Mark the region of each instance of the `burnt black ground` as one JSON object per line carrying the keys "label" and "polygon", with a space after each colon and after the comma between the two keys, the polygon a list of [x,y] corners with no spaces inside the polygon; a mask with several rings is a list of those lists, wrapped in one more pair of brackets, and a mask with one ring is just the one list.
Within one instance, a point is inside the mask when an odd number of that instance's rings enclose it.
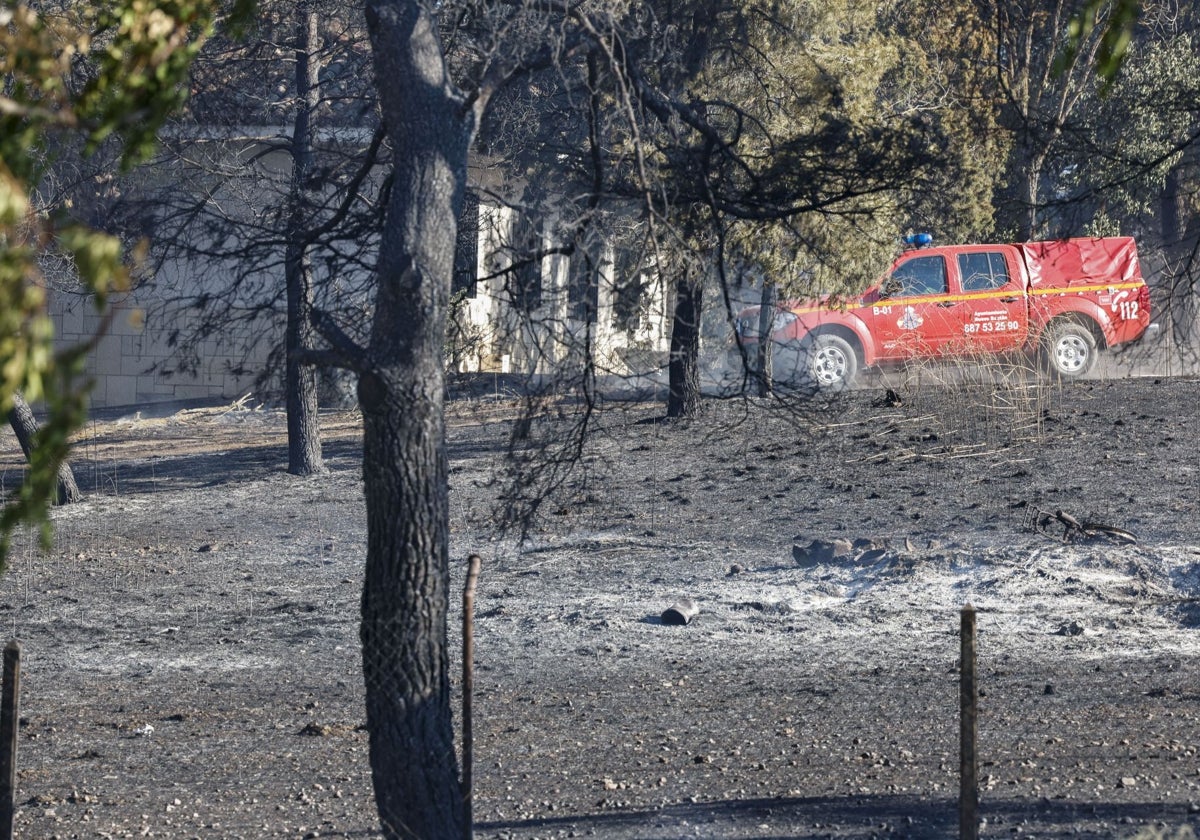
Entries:
{"label": "burnt black ground", "polygon": [[[979,611],[983,836],[1175,836],[1200,825],[1200,533],[1197,515],[1198,380],[1154,378],[1097,381],[1056,388],[1019,381],[950,386],[912,377],[878,382],[821,408],[714,399],[699,420],[661,424],[658,405],[602,401],[578,473],[546,503],[526,542],[496,535],[493,520],[515,404],[501,396],[455,402],[450,433],[455,590],[468,551],[486,558],[477,604],[476,837],[949,837],[957,831],[959,608],[970,600]],[[79,448],[75,467],[89,499],[56,514],[58,537],[48,556],[23,543],[0,587],[0,617],[25,650],[17,833],[25,837],[375,837],[355,621],[365,540],[354,416],[329,416],[328,476],[289,478],[278,412],[211,410],[95,422]],[[1139,544],[1063,543],[1030,528],[1035,512],[1059,510],[1134,531]],[[827,562],[797,563],[792,546],[837,538],[871,540],[875,549]],[[664,626],[659,613],[682,596],[696,599],[701,613],[688,627]],[[563,440],[572,417],[533,423],[532,442]],[[452,604],[451,639],[457,667],[460,609]]]}

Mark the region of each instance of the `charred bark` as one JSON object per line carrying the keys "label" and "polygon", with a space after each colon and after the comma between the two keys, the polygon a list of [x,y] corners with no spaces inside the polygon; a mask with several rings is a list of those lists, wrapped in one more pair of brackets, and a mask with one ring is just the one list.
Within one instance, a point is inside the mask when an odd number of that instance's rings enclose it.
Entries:
{"label": "charred bark", "polygon": [[317,371],[311,366],[300,362],[298,356],[313,346],[313,330],[309,319],[312,303],[312,283],[311,272],[307,258],[289,254],[286,267],[288,298],[288,320],[286,332],[287,356],[286,369],[286,404],[288,435],[288,472],[294,475],[309,475],[324,472],[319,420],[319,406],[317,394]]}
{"label": "charred bark", "polygon": [[292,208],[285,259],[285,280],[287,292],[286,357],[285,385],[288,430],[289,474],[308,475],[325,471],[321,449],[316,370],[302,361],[303,354],[314,347],[314,331],[311,319],[313,304],[313,282],[311,262],[307,252],[308,192],[313,169],[312,120],[319,103],[319,63],[317,57],[321,44],[316,11],[302,7],[296,51],[296,80],[299,101],[292,139],[293,170],[292,189]]}
{"label": "charred bark", "polygon": [[703,285],[700,277],[694,270],[685,269],[676,283],[675,305],[669,354],[668,373],[669,378],[667,412],[669,418],[693,417],[699,413],[701,401],[699,362]]}
{"label": "charred bark", "polygon": [[373,786],[384,837],[434,840],[461,836],[461,811],[450,703],[449,666],[446,646],[449,579],[445,448],[441,445],[442,420],[439,375],[424,381],[417,371],[405,372],[389,365],[377,374],[367,374],[360,380],[359,396],[364,418],[364,486],[367,510],[368,544],[360,629]]}
{"label": "charred bark", "polygon": [[776,299],[776,292],[774,282],[764,281],[760,299],[758,334],[759,340],[755,347],[754,371],[756,375],[758,397],[767,397],[772,392],[773,386],[772,355],[772,326],[774,322]]}
{"label": "charred bark", "polygon": [[367,509],[368,545],[362,604],[361,636],[372,776],[384,836],[438,840],[462,836],[464,820],[451,715],[447,628],[449,569],[448,489],[443,410],[444,374],[441,360],[459,214],[465,185],[467,153],[474,126],[473,114],[449,81],[440,50],[437,28],[425,5],[407,0],[368,0],[366,15],[375,58],[380,101],[391,144],[394,176],[378,258],[375,316],[358,388],[364,423],[364,489]]}
{"label": "charred bark", "polygon": [[[13,393],[13,406],[9,413],[9,422],[27,460],[31,459],[39,426],[31,408],[20,393]],[[82,497],[70,466],[65,460],[58,468],[56,503],[60,505],[79,501]]]}

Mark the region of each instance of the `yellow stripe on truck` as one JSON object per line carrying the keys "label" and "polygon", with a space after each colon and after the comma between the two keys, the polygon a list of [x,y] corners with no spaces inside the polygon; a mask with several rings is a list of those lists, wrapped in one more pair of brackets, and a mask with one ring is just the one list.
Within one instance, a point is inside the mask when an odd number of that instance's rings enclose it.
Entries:
{"label": "yellow stripe on truck", "polygon": [[1041,289],[1035,288],[1028,290],[1031,295],[1060,294],[1113,291],[1125,289],[1136,289],[1141,287],[1145,284],[1141,282],[1127,282],[1127,283],[1072,287],[1061,287]]}
{"label": "yellow stripe on truck", "polygon": [[[954,295],[884,298],[873,304],[867,304],[859,301],[855,307],[847,303],[846,309],[868,306],[892,306],[908,302],[917,301],[924,303],[960,302],[972,300],[1002,299],[1021,294],[1019,289]],[[1043,288],[1032,288],[1027,292],[1031,295],[1056,295],[1081,294],[1095,292],[1111,292],[1126,289],[1136,289],[1144,286],[1143,282],[1125,282],[1125,283],[1082,286]],[[816,306],[816,307],[790,308],[786,310],[796,314],[826,311],[844,311],[842,307]]]}

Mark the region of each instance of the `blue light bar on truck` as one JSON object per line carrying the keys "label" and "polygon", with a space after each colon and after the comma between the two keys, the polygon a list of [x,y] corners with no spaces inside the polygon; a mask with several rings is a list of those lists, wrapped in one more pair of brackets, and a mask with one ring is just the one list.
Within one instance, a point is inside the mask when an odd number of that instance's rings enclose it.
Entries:
{"label": "blue light bar on truck", "polygon": [[918,248],[927,246],[931,244],[933,240],[933,234],[926,232],[910,234],[903,237],[903,241],[907,246]]}

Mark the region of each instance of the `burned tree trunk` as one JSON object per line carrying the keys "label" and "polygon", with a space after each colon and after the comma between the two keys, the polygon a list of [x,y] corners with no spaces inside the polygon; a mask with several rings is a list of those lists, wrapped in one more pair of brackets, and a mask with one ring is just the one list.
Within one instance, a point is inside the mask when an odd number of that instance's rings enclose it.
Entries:
{"label": "burned tree trunk", "polygon": [[[27,460],[31,458],[39,426],[31,408],[20,393],[13,393],[13,406],[9,413],[9,422]],[[66,504],[78,501],[81,495],[69,463],[65,461],[58,467],[56,504]]]}
{"label": "burned tree trunk", "polygon": [[392,148],[393,181],[377,266],[376,308],[369,346],[360,361],[359,398],[364,420],[364,487],[367,511],[368,543],[360,628],[373,785],[385,837],[442,839],[462,836],[463,818],[451,715],[447,628],[449,593],[449,549],[447,461],[444,439],[442,352],[459,214],[465,188],[467,153],[474,127],[474,115],[450,82],[441,54],[437,28],[426,6],[409,0],[368,0],[366,14],[375,59],[380,101]]}
{"label": "burned tree trunk", "polygon": [[758,333],[758,342],[755,346],[754,371],[756,375],[758,397],[766,397],[773,391],[772,351],[772,326],[774,322],[776,299],[775,284],[769,281],[764,281],[760,302]]}
{"label": "burned tree trunk", "polygon": [[692,417],[700,413],[701,393],[699,365],[703,284],[699,273],[686,267],[676,283],[675,306],[669,355],[668,372],[669,380],[667,416],[671,418]]}
{"label": "burned tree trunk", "polygon": [[287,355],[286,370],[286,406],[288,433],[288,472],[294,475],[309,475],[324,472],[320,433],[316,371],[312,366],[301,363],[298,358],[304,351],[311,348],[313,331],[308,314],[311,309],[312,278],[308,259],[289,253],[285,269],[287,278],[288,320],[286,332]]}
{"label": "burned tree trunk", "polygon": [[285,259],[285,280],[287,292],[286,365],[285,379],[289,459],[288,472],[295,475],[308,475],[325,471],[321,449],[316,373],[312,366],[301,362],[301,356],[313,347],[314,330],[311,323],[313,300],[313,282],[311,261],[307,253],[306,226],[310,217],[308,195],[313,166],[312,120],[319,103],[319,65],[317,56],[321,45],[317,13],[303,4],[296,50],[296,75],[298,102],[292,142],[293,170],[291,194],[292,205]]}

